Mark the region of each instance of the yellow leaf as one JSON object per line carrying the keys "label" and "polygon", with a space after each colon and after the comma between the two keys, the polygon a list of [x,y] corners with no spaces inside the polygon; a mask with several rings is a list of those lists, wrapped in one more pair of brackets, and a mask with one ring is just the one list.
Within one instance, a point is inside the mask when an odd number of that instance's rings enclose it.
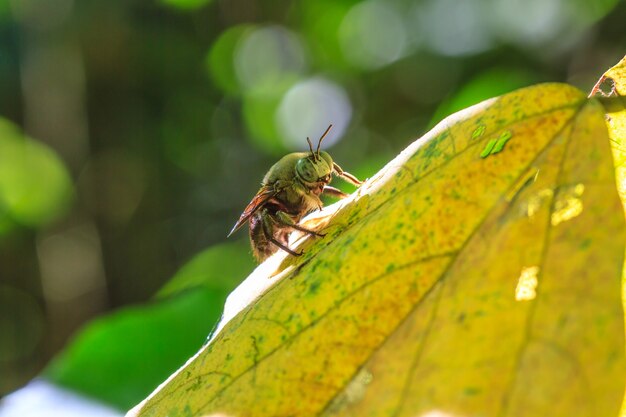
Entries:
{"label": "yellow leaf", "polygon": [[209,344],[127,415],[132,416],[406,416],[414,417],[529,416],[617,416],[624,391],[624,326],[620,295],[620,280],[624,251],[624,219],[616,188],[603,107],[574,88],[563,84],[543,84],[492,99],[450,117],[409,147],[347,199],[307,219],[305,225],[325,228],[326,236],[320,239],[292,235],[291,247],[305,250],[305,255],[294,259],[281,252],[267,260],[228,298],[224,320]]}
{"label": "yellow leaf", "polygon": [[[615,176],[617,180],[617,187],[625,211],[626,213],[626,55],[619,63],[605,73],[598,81],[592,90],[590,96],[603,97],[612,97],[604,102],[607,114],[605,119],[607,126],[614,160],[615,172]],[[624,265],[622,278],[623,286],[623,293],[622,297],[626,311],[626,264]],[[621,416],[626,417],[626,396],[622,408]]]}
{"label": "yellow leaf", "polygon": [[601,97],[614,97],[615,99],[606,102],[606,107],[607,114],[606,121],[608,129],[615,162],[618,190],[626,209],[626,55],[618,64],[609,70],[598,80],[591,93],[592,96]]}

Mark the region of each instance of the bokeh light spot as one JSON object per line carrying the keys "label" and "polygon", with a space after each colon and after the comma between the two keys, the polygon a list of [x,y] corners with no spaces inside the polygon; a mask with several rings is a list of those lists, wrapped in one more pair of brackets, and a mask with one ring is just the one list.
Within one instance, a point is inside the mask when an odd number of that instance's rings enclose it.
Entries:
{"label": "bokeh light spot", "polygon": [[0,119],[0,205],[10,213],[11,218],[24,225],[31,226],[36,226],[44,224],[61,215],[68,207],[73,191],[69,174],[60,159],[46,146],[39,142],[23,137],[17,128],[10,123]]}
{"label": "bokeh light spot", "polygon": [[248,90],[272,90],[276,84],[280,84],[286,79],[295,79],[306,67],[306,59],[303,47],[299,37],[294,33],[281,26],[270,26],[259,28],[245,34],[237,46],[235,53],[235,71],[242,86]]}
{"label": "bokeh light spot", "polygon": [[403,21],[398,12],[387,3],[374,0],[368,0],[354,6],[346,15],[339,29],[339,39],[345,56],[353,65],[366,69],[374,69],[382,67],[396,61],[405,54],[407,45],[407,35]]}
{"label": "bokeh light spot", "polygon": [[94,291],[102,291],[106,286],[102,264],[100,242],[98,233],[94,224],[86,223],[65,231],[37,240],[37,250],[41,274],[41,282],[44,295],[46,299],[57,303],[67,302]]}
{"label": "bokeh light spot", "polygon": [[553,38],[562,31],[566,23],[563,4],[562,0],[502,0],[493,3],[489,16],[493,19],[492,23],[500,37],[506,40],[524,45],[540,44]]}
{"label": "bokeh light spot", "polygon": [[276,124],[286,146],[291,149],[303,149],[307,147],[306,136],[316,141],[329,124],[333,123],[333,128],[324,141],[324,147],[329,147],[340,139],[350,122],[352,114],[352,106],[346,92],[342,87],[330,81],[319,77],[303,81],[293,86],[284,96],[278,108],[276,115]]}
{"label": "bokeh light spot", "polygon": [[235,69],[234,57],[236,48],[239,42],[244,35],[252,31],[253,26],[249,25],[240,25],[231,28],[222,33],[219,37],[213,44],[206,58],[205,64],[214,83],[218,86],[225,92],[231,94],[236,94],[241,90]]}
{"label": "bokeh light spot", "polygon": [[243,115],[247,129],[250,134],[250,138],[256,147],[276,156],[283,154],[286,149],[285,145],[281,139],[277,127],[275,116],[283,95],[288,90],[292,83],[286,80],[283,85],[276,86],[274,89],[264,92],[250,92],[245,94],[243,102]]}
{"label": "bokeh light spot", "polygon": [[485,24],[484,16],[486,15],[483,2],[479,0],[466,0],[459,2],[452,0],[431,0],[425,3],[417,5],[414,11],[415,22],[414,27],[421,31],[423,40],[429,48],[443,55],[452,56],[459,56],[475,54],[486,50],[492,46],[492,39],[489,26]]}

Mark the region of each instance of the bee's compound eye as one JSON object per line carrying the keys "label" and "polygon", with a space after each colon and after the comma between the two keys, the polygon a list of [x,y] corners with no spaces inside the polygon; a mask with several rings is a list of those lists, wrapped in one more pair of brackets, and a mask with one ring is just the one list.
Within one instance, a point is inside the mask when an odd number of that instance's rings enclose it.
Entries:
{"label": "bee's compound eye", "polygon": [[317,178],[317,171],[312,161],[308,158],[299,159],[296,165],[296,172],[299,177],[303,180],[307,182],[315,182]]}

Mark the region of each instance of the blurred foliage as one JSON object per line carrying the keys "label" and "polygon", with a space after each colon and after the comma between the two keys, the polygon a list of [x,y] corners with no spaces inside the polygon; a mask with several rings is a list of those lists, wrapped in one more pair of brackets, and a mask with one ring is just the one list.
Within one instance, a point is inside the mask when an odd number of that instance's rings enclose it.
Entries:
{"label": "blurred foliage", "polygon": [[212,0],[160,0],[163,4],[168,5],[174,8],[185,10],[194,10],[199,8],[208,4]]}
{"label": "blurred foliage", "polygon": [[148,394],[191,356],[206,338],[214,323],[220,316],[226,292],[202,288],[154,304],[122,309],[109,316],[92,321],[50,366],[44,373],[45,377],[59,384],[124,409],[129,408]]}
{"label": "blurred foliage", "polygon": [[15,126],[4,119],[0,119],[0,236],[8,231],[13,223],[31,227],[40,227],[57,218],[67,210],[73,192],[72,182],[65,167],[54,152],[41,143],[24,137]]}
{"label": "blurred foliage", "polygon": [[225,299],[241,278],[251,271],[253,263],[247,254],[248,248],[240,242],[212,247],[196,256],[186,264],[158,294],[159,299],[145,305],[121,309],[113,314],[90,323],[64,351],[62,355],[55,359],[44,373],[45,377],[61,385],[107,402],[122,409],[128,409],[141,400],[199,349],[220,317]]}
{"label": "blurred foliage", "polygon": [[217,245],[209,248],[196,256],[178,271],[156,295],[160,298],[171,296],[190,289],[201,287],[218,290],[226,294],[239,282],[252,271],[255,262],[249,257],[248,241],[240,241],[235,243]]}
{"label": "blurred foliage", "polygon": [[[195,271],[205,268],[202,261],[165,287],[166,281],[193,255],[220,244],[257,188],[264,174],[282,153],[306,148],[305,138],[318,136],[331,121],[336,126],[324,145],[343,168],[362,178],[372,175],[410,142],[447,114],[488,97],[543,80],[565,81],[588,90],[602,71],[624,54],[626,3],[615,0],[587,1],[447,0],[308,0],[294,3],[211,0],[107,1],[99,0],[0,0],[0,235],[0,284],[5,294],[20,294],[25,311],[6,320],[14,329],[27,328],[29,348],[19,357],[0,356],[1,392],[14,389],[35,375],[85,321],[106,311],[152,298],[163,287],[169,301],[191,295],[179,288],[196,285]],[[249,261],[235,246],[206,255],[206,263],[217,257],[232,275],[225,282],[218,273],[193,291],[219,292],[244,276]],[[19,332],[12,331],[6,345],[20,346]]]}
{"label": "blurred foliage", "polygon": [[536,76],[530,72],[514,68],[508,68],[496,68],[485,71],[476,77],[470,80],[449,99],[443,101],[433,115],[430,125],[433,126],[445,117],[451,114],[466,108],[481,101],[498,96],[522,87],[529,86],[543,80],[538,80]]}

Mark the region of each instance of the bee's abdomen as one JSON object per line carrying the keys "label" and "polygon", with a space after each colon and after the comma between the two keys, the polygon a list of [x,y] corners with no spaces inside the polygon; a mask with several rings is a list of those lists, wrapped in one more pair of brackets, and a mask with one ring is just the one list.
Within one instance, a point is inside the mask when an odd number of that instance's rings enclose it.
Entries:
{"label": "bee's abdomen", "polygon": [[[263,216],[271,216],[269,210],[265,209],[254,214],[249,221],[249,232],[251,244],[255,258],[260,262],[264,261],[268,257],[278,251],[279,249],[275,244],[271,242],[263,229]],[[270,234],[272,238],[286,246],[288,242],[288,238],[290,230],[289,228],[283,227],[270,221]]]}
{"label": "bee's abdomen", "polygon": [[261,262],[276,251],[276,247],[267,240],[263,231],[261,213],[256,213],[249,219],[249,235],[254,257],[256,258],[258,262]]}

